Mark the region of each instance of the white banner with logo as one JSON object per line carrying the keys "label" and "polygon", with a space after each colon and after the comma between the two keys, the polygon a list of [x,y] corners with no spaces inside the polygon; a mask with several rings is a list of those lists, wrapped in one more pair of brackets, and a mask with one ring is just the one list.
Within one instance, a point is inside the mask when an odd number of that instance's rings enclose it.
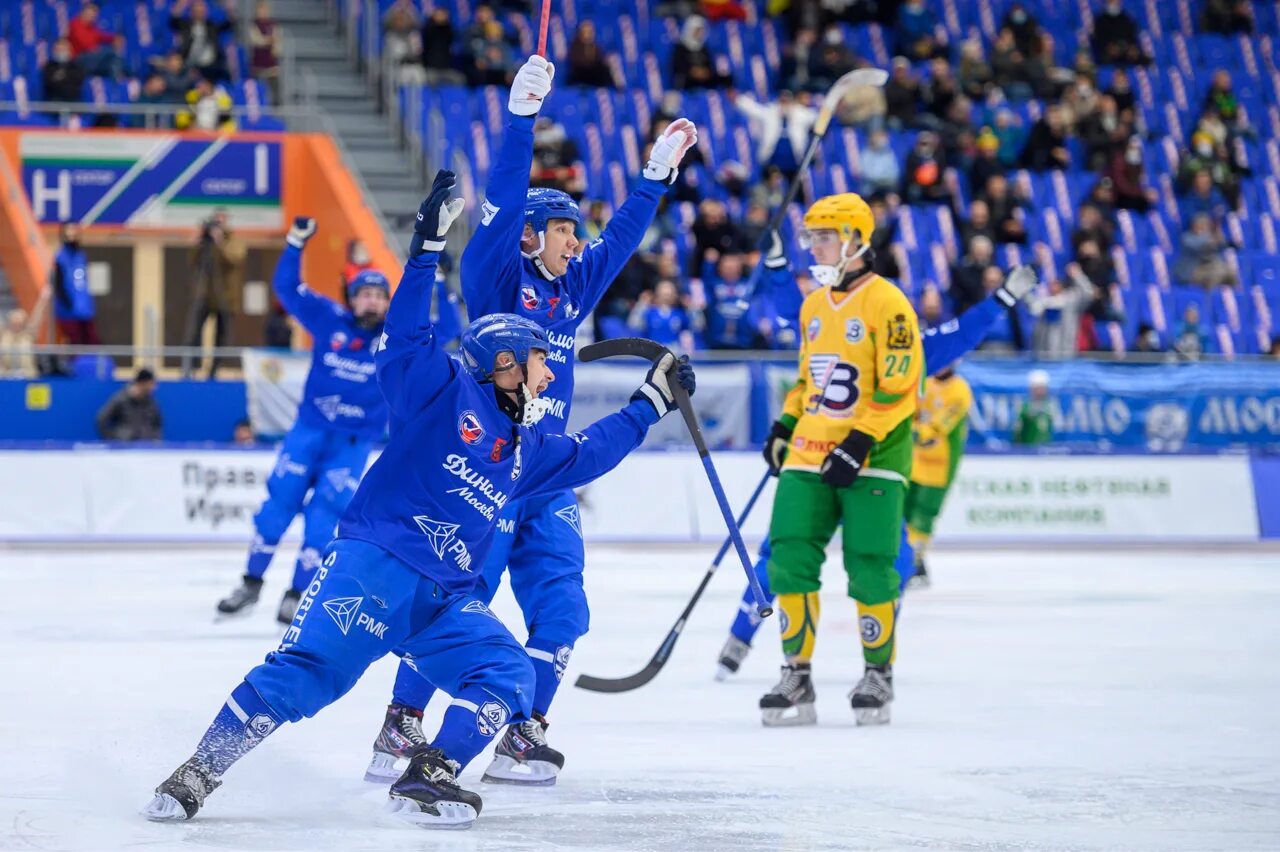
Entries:
{"label": "white banner with logo", "polygon": [[[975,456],[965,459],[937,527],[939,542],[1058,543],[1253,541],[1260,537],[1254,489],[1280,488],[1280,483],[1253,483],[1248,457],[1242,456]],[[0,476],[13,487],[0,490],[0,541],[130,541],[247,542],[276,456],[267,450],[86,449],[0,452]],[[689,451],[641,452],[626,459],[617,470],[579,491],[582,526],[588,541],[673,542],[719,542],[726,529],[700,461]],[[713,457],[734,510],[739,511],[762,476],[763,462],[755,452],[721,452]],[[772,506],[772,481],[743,530],[753,543],[765,534]]]}
{"label": "white banner with logo", "polygon": [[305,353],[266,349],[249,349],[244,351],[243,366],[248,416],[254,432],[260,435],[283,435],[293,425],[312,359]]}

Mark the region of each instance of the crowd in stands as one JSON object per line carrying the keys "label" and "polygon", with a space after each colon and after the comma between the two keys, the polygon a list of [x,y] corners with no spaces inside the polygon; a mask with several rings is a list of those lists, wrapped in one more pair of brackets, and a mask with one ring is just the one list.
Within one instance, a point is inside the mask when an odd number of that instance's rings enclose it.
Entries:
{"label": "crowd in stands", "polygon": [[[583,0],[551,40],[557,87],[539,121],[533,182],[564,189],[585,202],[587,236],[600,229],[625,193],[615,164],[643,162],[643,146],[675,115],[689,115],[708,128],[638,259],[616,283],[595,324],[603,335],[669,328],[668,338],[704,348],[792,347],[795,330],[779,326],[761,289],[747,286],[767,241],[760,232],[799,167],[824,92],[847,71],[872,64],[892,72],[887,86],[844,99],[814,167],[801,183],[799,203],[836,191],[858,191],[876,204],[876,269],[898,280],[930,322],[944,322],[982,299],[1017,261],[1035,262],[1044,282],[1037,293],[996,330],[989,347],[1063,358],[1079,352],[1267,353],[1280,345],[1280,271],[1275,234],[1280,208],[1275,6],[1231,0],[975,0],[850,0],[846,2],[667,2],[650,9],[645,0]],[[501,130],[479,87],[505,84],[530,46],[529,6],[437,3],[425,17],[415,0],[384,2],[384,32],[399,34],[402,83],[433,85],[419,96],[446,115],[457,158],[475,165],[478,186]],[[804,279],[805,254],[794,245],[796,210],[784,222],[784,248]]]}
{"label": "crowd in stands", "polygon": [[[104,126],[124,125],[225,131],[237,129],[233,107],[249,107],[246,129],[283,129],[283,124],[260,109],[279,102],[280,34],[267,0],[257,1],[253,19],[242,26],[235,16],[238,3],[233,0],[10,0],[0,5],[0,100],[13,105],[0,108],[0,124],[37,125],[58,124]],[[101,109],[85,118],[30,108],[30,103],[90,104]],[[126,103],[169,107],[153,115],[123,114],[115,107]]]}

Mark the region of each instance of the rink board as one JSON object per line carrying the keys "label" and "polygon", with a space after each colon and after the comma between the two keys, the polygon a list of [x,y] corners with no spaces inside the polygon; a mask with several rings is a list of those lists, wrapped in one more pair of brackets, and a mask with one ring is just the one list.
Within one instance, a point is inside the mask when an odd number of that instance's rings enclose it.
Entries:
{"label": "rink board", "polygon": [[[966,458],[938,525],[937,541],[977,543],[1073,543],[1251,542],[1280,536],[1280,467],[1245,456],[978,456]],[[263,498],[275,456],[271,450],[163,449],[122,449],[89,447],[65,450],[0,451],[0,476],[16,487],[0,490],[0,541],[244,542],[251,536],[253,515]],[[674,452],[636,453],[611,474],[579,491],[583,529],[588,540],[603,542],[704,542],[721,540],[726,530],[702,469],[694,453]],[[759,480],[762,468],[757,453],[716,453],[716,464],[733,506],[740,507]],[[743,529],[749,540],[760,540],[766,531],[772,486]]]}

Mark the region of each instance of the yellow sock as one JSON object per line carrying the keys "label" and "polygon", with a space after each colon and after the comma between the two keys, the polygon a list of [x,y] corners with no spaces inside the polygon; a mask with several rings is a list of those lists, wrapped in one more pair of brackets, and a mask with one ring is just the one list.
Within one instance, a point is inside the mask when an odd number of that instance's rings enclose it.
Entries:
{"label": "yellow sock", "polygon": [[789,662],[807,663],[811,659],[816,639],[816,629],[820,613],[820,606],[817,592],[779,594],[778,599],[780,615],[780,627],[784,654]]}
{"label": "yellow sock", "polygon": [[908,526],[908,543],[918,554],[922,554],[928,547],[931,539],[931,534],[919,530],[909,525]]}
{"label": "yellow sock", "polygon": [[859,622],[864,658],[868,665],[881,666],[892,664],[896,654],[895,631],[896,601],[868,605],[858,602]]}

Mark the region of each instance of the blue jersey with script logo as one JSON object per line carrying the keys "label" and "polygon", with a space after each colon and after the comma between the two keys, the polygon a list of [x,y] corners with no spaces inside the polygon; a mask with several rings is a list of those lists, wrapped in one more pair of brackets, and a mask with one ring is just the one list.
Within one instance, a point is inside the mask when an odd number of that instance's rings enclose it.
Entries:
{"label": "blue jersey with script logo", "polygon": [[481,226],[474,232],[460,259],[462,295],[472,318],[499,312],[515,313],[530,318],[548,330],[551,348],[547,358],[557,379],[545,395],[555,403],[539,428],[559,433],[565,431],[573,389],[574,343],[578,326],[589,315],[640,244],[657,211],[658,204],[668,188],[664,182],[641,179],[624,204],[620,206],[601,235],[571,261],[565,274],[549,282],[522,253],[519,246],[525,223],[525,203],[533,154],[533,117],[509,115],[502,146],[487,181]]}
{"label": "blue jersey with script logo", "polygon": [[273,278],[274,291],[286,310],[300,321],[313,338],[312,362],[298,413],[298,421],[308,426],[351,433],[370,440],[382,439],[386,431],[387,413],[385,401],[376,381],[373,346],[380,332],[361,328],[350,311],[330,300],[313,292],[301,281],[300,270],[301,250],[287,245],[277,264]]}
{"label": "blue jersey with script logo", "polygon": [[430,318],[429,305],[437,253],[426,253],[409,261],[392,303],[376,354],[377,376],[390,408],[390,438],[385,450],[366,474],[339,525],[338,538],[372,542],[439,583],[449,594],[469,591],[479,577],[502,508],[512,500],[581,486],[610,470],[641,443],[657,415],[650,404],[640,400],[570,436],[516,426],[498,406],[493,385],[476,383],[442,348]]}

